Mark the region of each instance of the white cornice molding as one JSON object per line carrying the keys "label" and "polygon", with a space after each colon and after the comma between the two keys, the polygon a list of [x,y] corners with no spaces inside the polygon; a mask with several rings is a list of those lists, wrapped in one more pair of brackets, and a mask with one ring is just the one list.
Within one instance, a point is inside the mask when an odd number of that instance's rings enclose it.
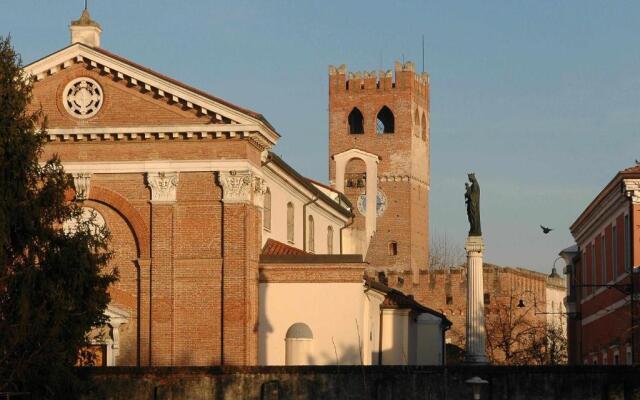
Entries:
{"label": "white cornice molding", "polygon": [[80,44],[74,44],[25,67],[24,71],[39,81],[69,67],[75,63],[87,63],[90,67],[99,69],[104,73],[113,75],[115,79],[127,80],[133,85],[139,86],[160,96],[169,98],[172,102],[181,104],[189,108],[195,108],[206,114],[212,113],[219,121],[224,117],[240,125],[253,125],[259,127],[258,131],[263,135],[265,139],[273,145],[277,142],[279,135],[261,120],[226,105],[213,100],[153,74],[139,69],[105,54]]}
{"label": "white cornice molding", "polygon": [[380,161],[380,157],[377,155],[355,148],[353,148],[343,152],[333,155],[333,159],[336,161],[343,160],[347,160],[353,158],[360,158],[364,161],[370,159],[376,162],[376,163]]}
{"label": "white cornice molding", "polygon": [[640,204],[640,179],[623,179],[623,191],[626,196],[631,199],[632,204]]}
{"label": "white cornice molding", "polygon": [[182,172],[209,172],[239,170],[244,170],[249,169],[260,176],[260,169],[249,162],[245,159],[227,159],[225,160],[164,160],[142,161],[115,161],[93,162],[63,162],[63,167],[67,173],[119,174],[122,173],[144,173],[169,171]]}
{"label": "white cornice molding", "polygon": [[581,246],[585,243],[590,242],[592,237],[600,231],[605,224],[616,218],[619,213],[626,211],[626,199],[620,190],[611,190],[593,210],[590,217],[577,226],[571,232],[577,244]]}

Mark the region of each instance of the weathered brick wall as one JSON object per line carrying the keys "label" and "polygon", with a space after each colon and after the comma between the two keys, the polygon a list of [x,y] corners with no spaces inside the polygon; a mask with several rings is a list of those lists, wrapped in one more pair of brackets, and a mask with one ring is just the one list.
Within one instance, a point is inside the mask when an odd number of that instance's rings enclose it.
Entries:
{"label": "weathered brick wall", "polygon": [[473,398],[471,388],[465,381],[476,375],[489,382],[482,387],[481,399],[528,400],[563,400],[640,399],[640,369],[632,367],[439,367],[264,367],[242,368],[160,368],[137,369],[117,368],[82,370],[81,374],[96,385],[92,390],[88,390],[85,399],[149,399],[256,400],[260,399],[279,400],[315,400],[338,399],[367,400],[465,400]]}
{"label": "weathered brick wall", "polygon": [[[450,269],[452,270],[420,271],[418,284],[411,283],[411,273],[407,271],[401,272],[393,271],[388,274],[388,282],[390,286],[413,296],[420,303],[442,313],[454,323],[447,336],[453,344],[464,348],[465,336],[467,297],[467,282],[465,269]],[[532,271],[513,268],[493,266],[489,264],[485,264],[483,277],[485,293],[489,293],[489,304],[486,304],[486,320],[491,319],[498,303],[505,304],[512,300],[516,302],[521,298],[526,302],[527,309],[533,307],[531,314],[534,314],[536,307],[539,312],[545,311],[546,295],[546,275]],[[539,315],[540,321],[544,320],[545,315]]]}

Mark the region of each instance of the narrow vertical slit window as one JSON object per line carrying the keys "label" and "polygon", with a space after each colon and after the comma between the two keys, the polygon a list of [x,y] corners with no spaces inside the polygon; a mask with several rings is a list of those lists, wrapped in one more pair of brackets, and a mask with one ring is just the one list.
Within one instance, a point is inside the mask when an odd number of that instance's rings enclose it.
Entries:
{"label": "narrow vertical slit window", "polygon": [[333,254],[333,227],[331,226],[330,225],[327,229],[327,254]]}
{"label": "narrow vertical slit window", "polygon": [[294,207],[293,205],[290,201],[287,205],[287,240],[291,243],[295,242],[294,241]]}
{"label": "narrow vertical slit window", "polygon": [[315,231],[314,224],[314,219],[312,215],[308,216],[308,246],[307,250],[313,253],[315,250],[315,239],[314,235]]}
{"label": "narrow vertical slit window", "polygon": [[263,215],[263,228],[266,230],[271,230],[271,193],[269,188],[267,188],[267,189],[264,196]]}

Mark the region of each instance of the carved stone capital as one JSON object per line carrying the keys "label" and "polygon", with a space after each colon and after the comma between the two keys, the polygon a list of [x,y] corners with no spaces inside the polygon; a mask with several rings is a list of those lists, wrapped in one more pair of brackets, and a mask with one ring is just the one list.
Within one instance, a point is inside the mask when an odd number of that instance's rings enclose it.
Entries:
{"label": "carved stone capital", "polygon": [[630,198],[633,204],[640,204],[640,179],[623,179],[623,190],[625,195]]}
{"label": "carved stone capital", "polygon": [[228,204],[241,203],[253,204],[262,207],[263,205],[264,194],[267,188],[264,179],[256,175],[249,170],[233,171],[220,171],[218,174],[218,179],[223,191],[223,202]]}
{"label": "carved stone capital", "polygon": [[74,173],[73,175],[74,185],[76,193],[75,197],[77,201],[83,201],[89,199],[90,187],[90,181],[92,174],[90,173]]}
{"label": "carved stone capital", "polygon": [[469,255],[469,253],[477,253],[482,254],[484,249],[484,246],[483,241],[481,236],[469,236],[465,244],[465,249]]}
{"label": "carved stone capital", "polygon": [[151,190],[151,203],[172,203],[176,202],[176,192],[178,181],[178,172],[149,172],[147,175],[147,182]]}
{"label": "carved stone capital", "polygon": [[266,193],[267,189],[266,183],[264,179],[255,175],[253,178],[253,196],[254,194],[253,202],[256,206],[263,207],[264,203],[264,194]]}
{"label": "carved stone capital", "polygon": [[228,204],[239,203],[250,203],[252,199],[253,176],[252,172],[247,170],[239,171],[231,170],[233,171],[222,171],[218,173],[219,182],[223,189],[223,202]]}

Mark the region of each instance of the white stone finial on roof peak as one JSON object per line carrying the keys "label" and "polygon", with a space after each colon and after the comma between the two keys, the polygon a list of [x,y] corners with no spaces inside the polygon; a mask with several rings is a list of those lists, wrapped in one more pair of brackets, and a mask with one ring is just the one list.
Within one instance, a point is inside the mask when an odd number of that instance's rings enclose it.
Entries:
{"label": "white stone finial on roof peak", "polygon": [[99,23],[91,19],[86,2],[85,3],[85,7],[79,19],[72,21],[70,25],[71,39],[71,43],[81,43],[91,47],[100,47],[100,35],[102,31],[101,27]]}

